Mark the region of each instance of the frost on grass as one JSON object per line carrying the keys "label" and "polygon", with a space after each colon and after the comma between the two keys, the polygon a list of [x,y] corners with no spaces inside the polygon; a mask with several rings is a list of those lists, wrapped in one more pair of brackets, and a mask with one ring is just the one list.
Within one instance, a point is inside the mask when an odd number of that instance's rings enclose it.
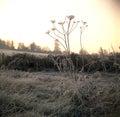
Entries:
{"label": "frost on grass", "polygon": [[105,116],[112,117],[119,117],[120,113],[119,111],[120,109],[120,75],[110,74],[94,73],[96,74],[83,74],[85,75],[80,74],[78,75],[79,77],[77,81],[73,80],[75,79],[69,78],[66,74],[55,72],[35,72],[31,73],[12,70],[3,71],[5,70],[1,71],[0,72],[0,116],[3,117],[22,117],[20,116],[27,117],[34,116],[39,117],[43,116],[48,117],[67,117],[65,116],[72,117],[78,117],[76,116],[85,117],[107,117]]}

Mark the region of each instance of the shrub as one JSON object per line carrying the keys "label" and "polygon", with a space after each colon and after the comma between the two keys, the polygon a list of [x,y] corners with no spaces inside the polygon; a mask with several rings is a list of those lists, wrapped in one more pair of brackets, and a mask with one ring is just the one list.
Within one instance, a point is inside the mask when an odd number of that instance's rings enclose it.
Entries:
{"label": "shrub", "polygon": [[120,73],[120,54],[118,53],[115,54],[117,55],[110,54],[106,56],[106,58],[101,60],[101,59],[98,54],[87,54],[82,58],[82,56],[78,54],[73,53],[69,55],[59,55],[53,56],[55,55],[49,56],[51,55],[40,57],[34,55],[24,54],[17,54],[10,56],[5,56],[4,59],[1,64],[1,69],[4,68],[11,69],[15,69],[25,71],[41,71],[45,70],[48,71],[52,70],[59,71],[61,68],[61,71],[68,71],[71,69],[75,70],[77,72],[81,71],[83,67],[82,63],[82,59],[84,58],[84,72],[90,72],[103,71],[107,72]]}
{"label": "shrub", "polygon": [[0,115],[1,117],[5,117],[9,115],[12,115],[14,113],[15,114],[16,113],[20,113],[25,111],[32,110],[32,107],[29,106],[25,104],[25,102],[20,101],[22,100],[16,99],[10,96],[5,94],[6,93],[0,93]]}
{"label": "shrub", "polygon": [[53,69],[54,67],[52,60],[48,57],[38,57],[33,55],[25,54],[16,54],[12,56],[6,56],[6,57],[3,63],[8,69],[15,69],[25,71],[39,71],[49,69]]}

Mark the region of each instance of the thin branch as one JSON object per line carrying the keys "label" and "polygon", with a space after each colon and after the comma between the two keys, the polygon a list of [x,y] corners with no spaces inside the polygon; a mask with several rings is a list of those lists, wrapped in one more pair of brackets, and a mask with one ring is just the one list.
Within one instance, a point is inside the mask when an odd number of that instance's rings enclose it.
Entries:
{"label": "thin branch", "polygon": [[[67,50],[66,47],[61,43],[63,42],[60,42],[57,38],[58,41],[62,46],[65,50]],[[49,34],[50,37],[54,39],[57,39],[55,37]]]}
{"label": "thin branch", "polygon": [[57,37],[63,40],[64,42],[64,38],[63,38],[55,33],[55,31],[53,31],[53,34]]}
{"label": "thin branch", "polygon": [[64,35],[63,33],[64,39],[64,40],[67,50],[68,48],[66,37],[67,32],[65,30],[64,26],[62,24],[62,28]]}
{"label": "thin branch", "polygon": [[61,34],[63,35],[63,33],[56,28],[55,23],[54,26],[56,30],[57,31]]}
{"label": "thin branch", "polygon": [[68,25],[67,17],[66,15],[65,20],[65,21]]}
{"label": "thin branch", "polygon": [[69,37],[69,32],[71,21],[70,19],[69,21],[67,31],[67,37],[68,49],[68,50],[70,54],[70,50]]}
{"label": "thin branch", "polygon": [[[76,27],[77,27],[79,22],[76,22],[76,25],[73,25],[70,30],[69,34],[74,31]],[[75,24],[75,23],[74,22],[74,24]],[[73,28],[73,26],[74,26],[74,27]]]}

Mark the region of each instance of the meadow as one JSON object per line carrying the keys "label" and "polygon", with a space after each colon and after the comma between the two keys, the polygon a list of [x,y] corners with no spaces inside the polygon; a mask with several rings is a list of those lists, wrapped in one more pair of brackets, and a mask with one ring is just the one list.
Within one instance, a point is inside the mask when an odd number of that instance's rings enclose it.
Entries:
{"label": "meadow", "polygon": [[[59,71],[57,65],[61,65],[60,62],[64,60],[64,56],[55,56],[54,60],[57,60],[58,64],[56,65],[50,55],[46,56],[36,56],[26,53],[19,53],[11,55],[4,55],[4,57],[1,57],[0,80],[0,116],[3,117],[120,117],[120,81],[119,62],[120,58],[119,53],[114,54],[110,55],[104,55],[101,61],[100,55],[86,55],[84,56],[86,66],[83,73],[78,70],[82,68],[81,63],[81,56],[77,54],[71,54],[71,59],[74,64],[75,68],[75,76],[71,76],[71,75],[68,71],[64,71],[65,70],[64,66],[61,67],[63,71]],[[113,66],[115,61],[117,63],[117,67]],[[77,79],[74,78],[77,77]]]}
{"label": "meadow", "polygon": [[68,76],[68,75],[64,73],[54,72],[31,72],[33,73],[14,70],[0,70],[0,116],[3,117],[119,117],[120,115],[120,74],[113,74],[101,73],[97,72],[93,74],[79,74],[79,79],[76,81]]}

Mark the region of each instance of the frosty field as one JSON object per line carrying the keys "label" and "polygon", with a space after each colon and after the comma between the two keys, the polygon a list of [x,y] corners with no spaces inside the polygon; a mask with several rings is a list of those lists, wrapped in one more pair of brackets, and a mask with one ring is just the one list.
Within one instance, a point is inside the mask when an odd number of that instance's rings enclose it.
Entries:
{"label": "frosty field", "polygon": [[68,76],[68,75],[64,73],[54,72],[25,72],[14,70],[1,70],[0,73],[0,116],[3,117],[119,117],[120,115],[120,74],[113,74],[103,73],[97,72],[93,74],[78,74],[79,78],[77,81],[69,77]]}

